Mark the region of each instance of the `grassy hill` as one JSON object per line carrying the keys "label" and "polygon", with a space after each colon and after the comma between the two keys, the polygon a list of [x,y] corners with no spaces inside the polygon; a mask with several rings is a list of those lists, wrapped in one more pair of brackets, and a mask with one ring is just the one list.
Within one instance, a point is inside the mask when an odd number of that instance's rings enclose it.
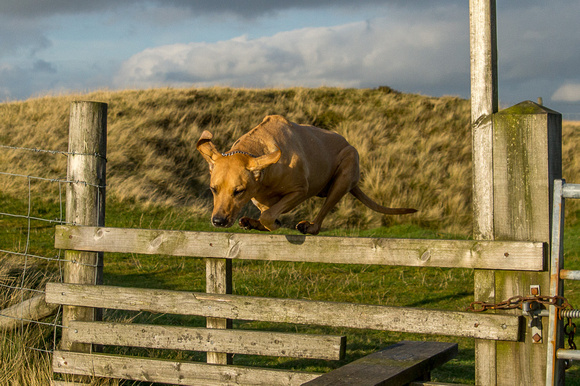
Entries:
{"label": "grassy hill", "polygon": [[[253,90],[227,88],[106,92],[33,99],[27,101],[0,104],[0,145],[67,151],[69,105],[72,100],[94,100],[108,103],[107,225],[167,229],[198,229],[200,217],[207,230],[211,204],[207,166],[194,147],[203,129],[211,130],[219,150],[226,150],[241,135],[259,123],[266,114],[281,114],[298,123],[308,123],[341,133],[360,151],[362,171],[362,189],[384,205],[417,207],[418,214],[398,217],[379,216],[348,196],[326,220],[325,229],[353,230],[353,234],[371,236],[378,226],[400,223],[419,226],[387,229],[389,237],[438,237],[437,232],[471,234],[471,139],[468,101],[453,97],[436,98],[398,93],[386,87],[376,90],[321,88],[317,89]],[[473,298],[473,270],[460,269],[425,269],[413,267],[347,267],[312,265],[303,263],[235,262],[234,293],[242,295],[349,301],[400,306],[463,310]],[[106,255],[104,284],[200,291],[205,289],[204,260],[115,254]],[[0,381],[13,380],[18,384],[43,385],[51,374],[50,357],[28,347],[51,350],[56,338],[51,326],[40,326],[29,333],[0,333]],[[39,181],[0,174],[0,212],[37,215],[44,218],[61,218],[59,197],[65,186],[49,181]],[[52,256],[54,238],[52,224],[0,215],[0,249]],[[13,150],[0,147],[0,172],[63,179],[66,174],[66,156]],[[60,265],[28,260],[2,253],[0,257],[0,280],[2,284],[42,289],[44,281],[58,281]],[[474,340],[460,338],[460,357],[436,372],[433,379],[444,382],[474,383]],[[349,335],[349,360],[403,339],[423,339],[417,335],[380,331]],[[564,176],[571,182],[580,182],[580,164],[572,152],[578,148],[580,123],[564,123]],[[105,320],[184,325],[203,325],[203,320],[184,320],[166,315],[132,314],[107,311]],[[236,356],[236,363],[306,369],[316,365],[326,371],[329,365],[266,360]],[[566,229],[569,238],[568,269],[580,269],[579,225]],[[289,228],[299,220],[310,218],[322,201],[315,198],[282,219]],[[0,308],[22,301],[22,292],[0,291]],[[567,284],[566,295],[574,306],[580,301]],[[571,217],[569,204],[567,218],[577,223],[578,211]],[[580,371],[576,365],[572,370],[577,385]]]}
{"label": "grassy hill", "polygon": [[[241,135],[255,126],[268,114],[280,114],[295,122],[312,124],[341,133],[358,149],[361,158],[363,190],[383,205],[413,207],[420,209],[416,215],[396,217],[381,216],[367,209],[351,197],[344,199],[325,223],[326,227],[369,228],[401,222],[453,233],[469,233],[471,228],[471,136],[469,124],[469,101],[454,97],[437,98],[400,93],[383,86],[379,90],[337,88],[261,90],[220,88],[198,89],[157,89],[142,91],[98,92],[82,95],[37,98],[22,102],[0,104],[0,144],[56,150],[67,150],[69,103],[74,100],[94,100],[108,103],[108,198],[117,202],[188,207],[193,214],[207,215],[211,207],[207,167],[194,146],[203,129],[212,131],[218,148],[225,151]],[[67,159],[39,153],[23,156],[22,152],[0,151],[0,170],[5,171],[52,178],[64,176]],[[564,173],[569,181],[580,181],[580,163],[573,158],[572,149],[577,148],[579,125],[566,124],[564,138]],[[320,204],[320,198],[303,205],[283,220],[284,225],[291,226],[297,221],[308,218]],[[26,187],[20,181],[3,176],[1,193],[18,197]]]}

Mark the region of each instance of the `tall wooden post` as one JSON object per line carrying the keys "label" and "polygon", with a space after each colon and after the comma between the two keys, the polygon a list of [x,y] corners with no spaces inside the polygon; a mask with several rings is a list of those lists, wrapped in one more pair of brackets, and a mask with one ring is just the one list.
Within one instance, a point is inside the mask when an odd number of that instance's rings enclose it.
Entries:
{"label": "tall wooden post", "polygon": [[[105,216],[106,151],[107,117],[107,105],[103,103],[91,102],[73,102],[70,107],[69,138],[67,177],[68,182],[66,194],[66,222],[70,224],[92,226],[104,226]],[[103,257],[101,253],[70,251],[65,251],[64,283],[93,284],[101,284],[102,280]],[[91,344],[72,343],[68,337],[68,325],[70,320],[95,320],[98,312],[92,308],[64,306],[63,311],[63,335],[60,347],[64,350],[91,352]]]}
{"label": "tall wooden post", "polygon": [[[470,0],[469,4],[470,12],[470,56],[471,78],[471,116],[473,160],[473,231],[475,239],[486,240],[493,240],[493,173],[492,156],[493,152],[492,115],[498,110],[496,20],[496,0]],[[480,385],[495,385],[496,360],[495,343],[487,340],[476,340],[475,351],[476,383]],[[494,283],[494,271],[476,270],[475,275],[474,299],[480,301],[491,302],[495,300]]]}
{"label": "tall wooden post", "polygon": [[[529,101],[527,101],[495,114],[493,121],[494,132],[493,145],[494,199],[494,239],[499,240],[522,240],[550,243],[553,180],[562,178],[561,121],[561,114]],[[526,322],[521,342],[496,342],[497,378],[498,385],[531,385],[545,382],[546,370],[548,321],[545,319],[541,331],[532,329]],[[530,285],[540,285],[541,295],[549,295],[549,272],[526,273],[518,271],[495,271],[495,294],[496,302],[518,295],[530,296]],[[506,312],[521,313],[521,309]],[[544,266],[548,268],[547,260]]]}
{"label": "tall wooden post", "polygon": [[[206,261],[206,293],[232,294],[232,259],[224,259],[208,258]],[[220,364],[224,365],[233,363],[233,358],[231,354],[223,353],[207,352],[207,363],[214,364]],[[206,320],[206,326],[209,328],[223,329],[232,328],[232,321],[228,319],[207,317]]]}

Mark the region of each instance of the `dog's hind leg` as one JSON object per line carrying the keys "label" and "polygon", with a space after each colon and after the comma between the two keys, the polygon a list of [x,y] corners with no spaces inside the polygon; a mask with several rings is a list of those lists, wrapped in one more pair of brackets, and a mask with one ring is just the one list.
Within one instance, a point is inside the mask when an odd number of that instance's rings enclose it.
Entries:
{"label": "dog's hind leg", "polygon": [[360,175],[358,153],[354,147],[348,146],[341,151],[337,157],[341,160],[333,176],[332,181],[327,193],[325,202],[313,222],[303,221],[297,224],[296,229],[305,234],[311,234],[315,235],[319,233],[324,219],[328,214],[336,205],[358,182]]}

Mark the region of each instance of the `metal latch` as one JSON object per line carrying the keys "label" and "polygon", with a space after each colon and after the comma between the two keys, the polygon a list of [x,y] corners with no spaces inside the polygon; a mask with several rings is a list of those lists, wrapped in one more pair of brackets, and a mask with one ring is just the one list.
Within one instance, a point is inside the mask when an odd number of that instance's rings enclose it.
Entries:
{"label": "metal latch", "polygon": [[[523,315],[531,317],[528,325],[531,329],[532,341],[534,343],[542,343],[543,339],[542,330],[543,329],[541,317],[543,316],[547,316],[546,310],[541,308],[544,306],[540,303],[532,300],[528,300],[523,302],[522,307]],[[530,285],[530,295],[534,296],[536,297],[540,295],[540,285]]]}

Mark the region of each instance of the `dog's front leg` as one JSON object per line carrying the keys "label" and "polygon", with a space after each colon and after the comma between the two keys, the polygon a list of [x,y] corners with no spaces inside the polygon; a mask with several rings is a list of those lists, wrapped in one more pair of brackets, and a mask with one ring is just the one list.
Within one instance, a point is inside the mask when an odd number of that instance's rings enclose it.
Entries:
{"label": "dog's front leg", "polygon": [[[269,208],[264,210],[260,209],[262,213],[259,220],[260,226],[265,228],[265,230],[273,231],[280,228],[281,224],[278,218],[281,214],[285,213],[294,208],[299,204],[308,198],[306,194],[306,188],[299,189],[301,190],[289,193],[284,196],[276,203]],[[251,229],[260,229],[258,226]],[[252,222],[257,220],[247,219],[252,221]]]}

